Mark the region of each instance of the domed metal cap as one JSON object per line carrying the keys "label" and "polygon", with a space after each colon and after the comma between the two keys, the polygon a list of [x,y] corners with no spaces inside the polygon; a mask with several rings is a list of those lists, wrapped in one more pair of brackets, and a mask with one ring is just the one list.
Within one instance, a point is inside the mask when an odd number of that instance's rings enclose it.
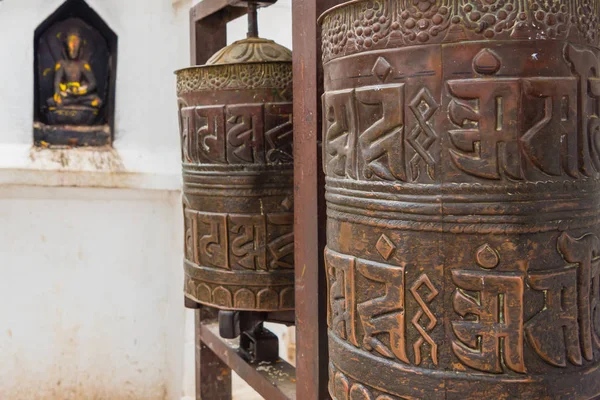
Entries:
{"label": "domed metal cap", "polygon": [[278,44],[274,41],[256,37],[249,37],[249,38],[238,41],[222,49],[214,55],[207,61],[206,65],[215,65],[260,62],[292,62],[292,54],[290,50],[283,46]]}
{"label": "domed metal cap", "polygon": [[243,40],[237,41],[221,50],[214,55],[207,61],[206,65],[219,65],[230,64],[253,63],[282,62],[292,62],[292,54],[290,50],[272,41],[258,37],[258,27],[257,10],[260,3],[256,0],[246,0],[248,8],[248,31],[247,38]]}

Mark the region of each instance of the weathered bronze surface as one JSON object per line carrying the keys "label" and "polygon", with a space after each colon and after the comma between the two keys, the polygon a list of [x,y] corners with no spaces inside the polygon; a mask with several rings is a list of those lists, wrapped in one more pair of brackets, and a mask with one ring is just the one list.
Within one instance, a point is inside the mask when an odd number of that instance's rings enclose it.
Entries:
{"label": "weathered bronze surface", "polygon": [[324,118],[324,167],[327,175],[328,247],[325,253],[329,295],[330,393],[336,400],[445,399],[590,399],[600,395],[600,61],[598,22],[600,2],[593,0],[367,0],[347,2],[322,16],[325,73]]}
{"label": "weathered bronze surface", "polygon": [[186,296],[193,301],[223,309],[265,311],[291,310],[294,306],[293,234],[292,91],[292,75],[291,54],[288,50],[270,41],[252,37],[235,43],[214,56],[206,66],[188,68],[177,72],[184,184]]}

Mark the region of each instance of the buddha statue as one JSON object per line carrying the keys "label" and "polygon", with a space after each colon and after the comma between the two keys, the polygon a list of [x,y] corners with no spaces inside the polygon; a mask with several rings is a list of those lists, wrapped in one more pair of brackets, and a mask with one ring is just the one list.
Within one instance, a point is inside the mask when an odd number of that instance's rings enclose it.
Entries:
{"label": "buddha statue", "polygon": [[76,125],[91,124],[102,104],[102,100],[97,94],[97,85],[95,77],[90,65],[83,57],[83,40],[78,30],[71,30],[64,39],[64,47],[63,58],[56,63],[54,79],[54,95],[47,100],[49,113],[54,114],[54,119],[64,123]]}

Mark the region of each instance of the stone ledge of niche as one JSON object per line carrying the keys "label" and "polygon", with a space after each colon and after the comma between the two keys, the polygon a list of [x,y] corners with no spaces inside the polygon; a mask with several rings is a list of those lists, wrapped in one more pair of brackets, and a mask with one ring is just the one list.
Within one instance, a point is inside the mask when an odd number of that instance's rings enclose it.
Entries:
{"label": "stone ledge of niche", "polygon": [[144,190],[180,191],[182,186],[180,158],[179,153],[169,152],[157,152],[139,149],[97,148],[45,148],[33,147],[28,144],[0,144],[0,186],[78,187],[91,188],[137,189]]}

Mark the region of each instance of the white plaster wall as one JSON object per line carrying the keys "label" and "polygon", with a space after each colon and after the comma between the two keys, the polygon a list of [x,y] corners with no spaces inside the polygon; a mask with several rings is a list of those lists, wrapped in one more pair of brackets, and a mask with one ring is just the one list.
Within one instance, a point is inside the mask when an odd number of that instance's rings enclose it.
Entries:
{"label": "white plaster wall", "polygon": [[33,36],[35,28],[63,2],[59,0],[0,0],[0,215],[0,400],[143,399],[180,399],[183,394],[185,323],[182,292],[182,237],[180,199],[180,166],[174,70],[189,64],[188,0],[86,0],[119,36],[115,151],[77,150],[32,150],[33,82]]}
{"label": "white plaster wall", "polygon": [[[173,70],[189,65],[189,34],[188,11],[193,0],[85,0],[119,36],[114,151],[76,150],[32,150],[33,84],[33,36],[35,28],[61,4],[63,0],[1,0],[0,9],[0,201],[0,400],[175,399],[194,395],[193,314],[184,311],[182,296],[182,238],[180,200],[180,160]],[[260,12],[260,34],[291,48],[291,0],[281,0],[274,6]],[[229,24],[229,42],[246,37],[246,23],[244,18]]]}
{"label": "white plaster wall", "polygon": [[51,399],[69,400],[98,399],[179,399],[181,395],[183,325],[180,254],[179,194],[172,192],[121,190],[117,193],[102,189],[13,187],[0,190],[0,294],[0,398],[4,400]]}

